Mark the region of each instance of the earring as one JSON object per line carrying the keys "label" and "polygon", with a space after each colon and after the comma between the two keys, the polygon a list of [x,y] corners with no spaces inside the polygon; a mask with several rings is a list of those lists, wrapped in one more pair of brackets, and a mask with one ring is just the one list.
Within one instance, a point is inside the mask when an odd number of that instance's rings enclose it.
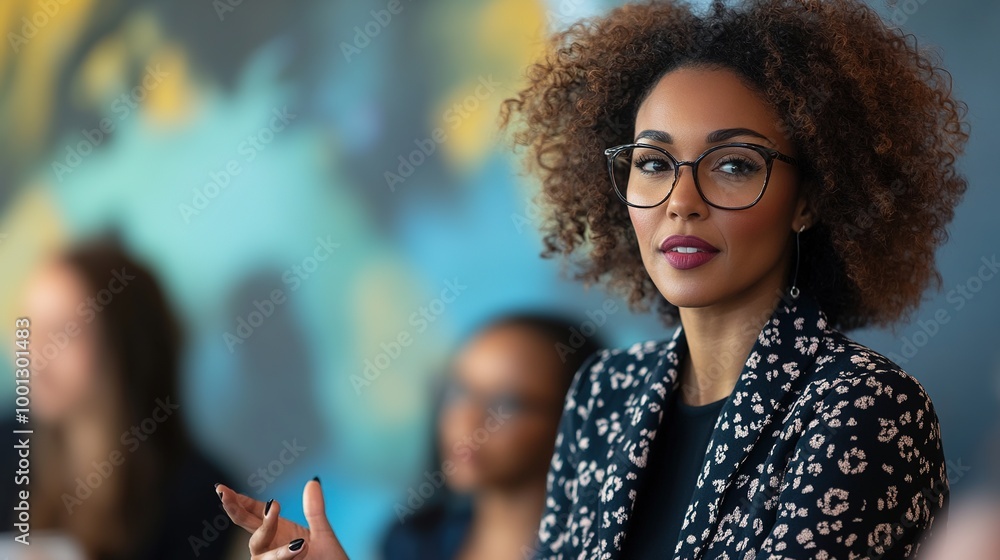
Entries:
{"label": "earring", "polygon": [[800,254],[800,235],[805,229],[805,225],[802,225],[796,233],[796,262],[792,285],[789,291],[790,296],[794,299],[798,298],[800,294],[800,289],[796,286],[797,280],[797,275],[799,266]]}

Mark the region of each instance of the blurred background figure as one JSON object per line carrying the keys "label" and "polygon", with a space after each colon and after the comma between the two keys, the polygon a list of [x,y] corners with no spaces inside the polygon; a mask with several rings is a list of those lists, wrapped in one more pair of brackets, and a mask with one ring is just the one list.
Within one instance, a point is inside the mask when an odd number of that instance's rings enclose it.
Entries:
{"label": "blurred background figure", "polygon": [[587,358],[604,344],[597,334],[583,335],[579,329],[581,323],[554,316],[528,313],[505,315],[476,330],[455,355],[439,395],[440,408],[437,418],[435,460],[431,470],[425,471],[395,508],[398,521],[389,531],[384,546],[384,560],[522,558],[533,549],[544,504],[546,477],[565,396],[574,375]]}
{"label": "blurred background figure", "polygon": [[[949,483],[953,486],[968,475],[971,480],[966,491],[952,500],[945,530],[934,536],[926,553],[920,556],[921,560],[1000,560],[1000,423],[989,430],[984,430],[987,436],[982,450],[971,464],[949,463]],[[997,376],[997,389],[1000,390],[1000,375]]]}
{"label": "blurred background figure", "polygon": [[[38,533],[59,535],[62,547],[74,542],[84,559],[167,559],[186,558],[223,559],[232,550],[245,557],[245,542],[233,541],[241,535],[216,522],[222,511],[209,488],[228,478],[190,442],[185,431],[184,410],[177,381],[181,356],[182,334],[162,291],[149,269],[131,259],[112,238],[85,243],[48,260],[34,274],[23,302],[23,315],[31,321],[32,360],[30,425],[5,427],[5,438],[15,429],[31,428],[30,511],[32,545]],[[0,493],[7,517],[17,500],[13,484],[3,484]],[[16,470],[13,444],[4,446],[6,473]]]}

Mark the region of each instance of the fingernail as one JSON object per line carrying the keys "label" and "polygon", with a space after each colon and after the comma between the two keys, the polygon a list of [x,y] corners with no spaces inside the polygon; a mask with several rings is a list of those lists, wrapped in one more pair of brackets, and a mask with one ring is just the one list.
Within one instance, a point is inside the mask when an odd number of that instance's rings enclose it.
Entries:
{"label": "fingernail", "polygon": [[320,478],[318,476],[314,476],[312,480],[317,481],[315,482],[320,483]]}
{"label": "fingernail", "polygon": [[299,538],[290,542],[289,546],[289,550],[294,551],[300,550],[304,543],[304,538]]}
{"label": "fingernail", "polygon": [[264,511],[264,516],[266,516],[274,500],[273,499],[269,499],[266,503]]}

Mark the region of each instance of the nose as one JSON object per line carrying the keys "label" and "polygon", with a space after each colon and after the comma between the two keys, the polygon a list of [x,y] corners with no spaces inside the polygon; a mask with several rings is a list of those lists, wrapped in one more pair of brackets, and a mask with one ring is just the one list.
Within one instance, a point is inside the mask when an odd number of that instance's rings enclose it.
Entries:
{"label": "nose", "polygon": [[672,218],[689,219],[705,217],[708,211],[708,206],[701,197],[697,189],[693,167],[689,164],[683,164],[678,167],[678,176],[666,203],[668,216]]}

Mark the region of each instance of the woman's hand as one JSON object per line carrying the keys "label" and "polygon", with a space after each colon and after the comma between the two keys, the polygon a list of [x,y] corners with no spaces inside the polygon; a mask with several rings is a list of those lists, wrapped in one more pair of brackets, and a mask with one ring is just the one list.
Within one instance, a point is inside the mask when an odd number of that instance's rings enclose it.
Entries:
{"label": "woman's hand", "polygon": [[234,523],[251,533],[249,545],[252,560],[306,559],[327,560],[349,560],[326,517],[321,487],[316,478],[306,484],[303,493],[303,509],[309,529],[280,517],[280,505],[274,501],[269,505],[239,493],[221,484],[215,487],[222,501],[225,510]]}

